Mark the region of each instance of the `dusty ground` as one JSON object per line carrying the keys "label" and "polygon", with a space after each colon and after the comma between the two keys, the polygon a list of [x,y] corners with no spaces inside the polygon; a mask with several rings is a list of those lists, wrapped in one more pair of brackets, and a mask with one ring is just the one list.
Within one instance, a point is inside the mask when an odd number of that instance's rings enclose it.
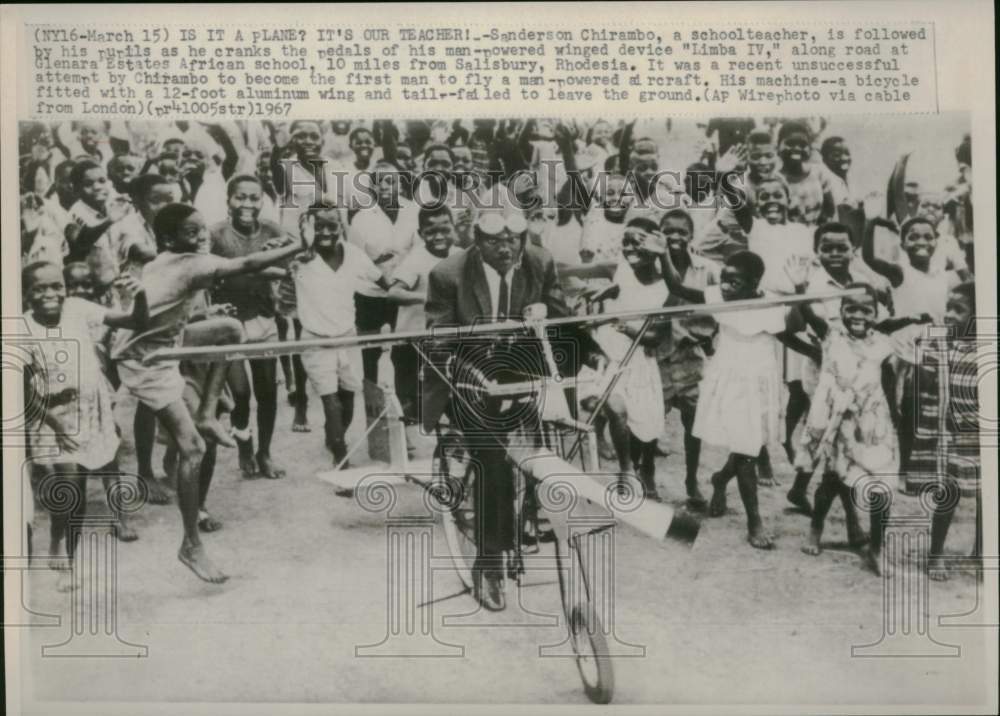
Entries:
{"label": "dusty ground", "polygon": [[[134,519],[140,541],[118,545],[117,633],[122,641],[149,647],[147,659],[40,658],[40,648],[65,641],[70,629],[70,597],[55,591],[56,573],[44,569],[29,573],[25,604],[39,613],[63,615],[63,626],[28,629],[24,687],[43,712],[59,711],[57,701],[162,701],[586,703],[572,659],[539,657],[541,647],[564,641],[553,574],[530,574],[518,608],[513,585],[508,592],[509,610],[498,617],[474,614],[446,627],[441,621],[474,611],[474,604],[440,556],[447,554],[439,526],[434,529],[434,552],[433,609],[418,609],[446,650],[443,658],[363,658],[355,647],[381,643],[387,634],[386,515],[366,511],[314,476],[329,463],[319,433],[321,414],[315,398],[310,407],[311,434],[292,434],[290,409],[282,405],[274,453],[290,474],[282,481],[246,481],[238,477],[234,450],[222,453],[209,505],[226,527],[204,539],[212,555],[233,577],[221,587],[201,583],[174,558],[181,534],[176,506],[144,506]],[[961,658],[853,658],[851,648],[883,639],[883,584],[845,547],[842,512],[836,506],[826,531],[831,547],[818,559],[800,553],[808,520],[784,510],[789,468],[782,458],[775,463],[785,486],[761,490],[762,513],[777,537],[777,549],[763,553],[746,545],[742,507],[732,485],[729,515],[706,522],[692,550],[659,545],[627,529],[617,530],[614,566],[614,635],[616,703],[893,704],[973,704],[984,700],[983,653],[995,630],[939,627],[937,617],[975,609],[978,583],[972,573],[957,573],[947,584],[931,584],[927,601],[913,603],[912,624],[888,623],[893,631],[910,633],[918,652],[952,653],[930,642],[961,646]],[[659,487],[672,501],[683,498],[682,457],[676,416],[668,416],[669,456],[659,462]],[[972,543],[973,503],[967,499],[961,506],[948,548],[966,554]],[[426,514],[418,487],[400,487],[392,517]],[[918,501],[896,494],[896,514],[919,514]],[[35,551],[47,550],[47,520],[39,515]],[[721,463],[722,455],[710,452],[703,457],[703,479]],[[102,497],[95,484],[90,489],[91,512],[102,512]],[[122,467],[135,468],[128,444]],[[901,574],[915,575],[905,559]],[[126,400],[119,407],[127,417],[131,408]],[[404,648],[391,639],[384,648]]]}

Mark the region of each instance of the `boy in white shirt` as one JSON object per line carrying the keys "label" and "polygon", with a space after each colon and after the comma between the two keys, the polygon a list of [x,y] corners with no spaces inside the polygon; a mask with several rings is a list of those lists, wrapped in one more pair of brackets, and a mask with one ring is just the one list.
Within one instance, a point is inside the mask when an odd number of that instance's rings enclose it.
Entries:
{"label": "boy in white shirt", "polygon": [[[349,336],[355,333],[355,293],[367,284],[375,284],[385,291],[388,286],[379,269],[362,250],[344,240],[346,232],[339,209],[329,203],[318,203],[309,208],[302,217],[300,230],[304,244],[312,249],[304,260],[293,262],[289,270],[295,282],[298,316],[303,328],[302,340]],[[326,445],[334,456],[334,465],[347,469],[345,435],[353,414],[355,392],[361,389],[361,382],[346,350],[329,348],[302,353],[302,362],[309,379],[321,399],[324,411]]]}
{"label": "boy in white shirt", "polygon": [[[399,305],[395,332],[423,331],[426,326],[426,315],[424,305],[426,300],[428,275],[437,263],[450,255],[457,236],[453,216],[447,206],[440,205],[421,209],[418,216],[419,234],[424,244],[416,246],[394,270],[389,295],[390,300]],[[415,423],[418,417],[419,354],[411,344],[393,346],[391,355],[394,368],[396,391],[406,420]]]}

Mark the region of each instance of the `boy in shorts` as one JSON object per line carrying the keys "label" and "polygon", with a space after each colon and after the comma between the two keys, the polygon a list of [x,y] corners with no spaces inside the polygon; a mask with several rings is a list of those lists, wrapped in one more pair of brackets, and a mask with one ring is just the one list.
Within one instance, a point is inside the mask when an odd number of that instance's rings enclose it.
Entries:
{"label": "boy in shorts", "polygon": [[203,399],[196,415],[192,416],[183,401],[184,383],[176,360],[147,365],[143,360],[157,349],[174,347],[182,340],[187,345],[207,345],[242,342],[242,328],[230,319],[205,320],[187,327],[199,290],[210,288],[218,279],[259,270],[279,262],[300,250],[298,246],[274,248],[233,260],[211,255],[207,252],[209,236],[203,219],[195,209],[185,204],[170,204],[157,214],[153,227],[160,254],[143,268],[143,283],[150,307],[149,327],[142,332],[122,331],[116,343],[114,356],[118,361],[119,377],[130,393],[152,410],[173,439],[179,453],[177,468],[178,500],[184,525],[184,538],[177,557],[199,577],[207,582],[220,583],[228,577],[212,563],[201,544],[198,527],[199,491],[199,467],[206,448],[205,438],[232,447],[233,442],[216,418],[216,410],[227,372],[227,364],[222,362],[211,364]]}
{"label": "boy in shorts", "polygon": [[[292,263],[289,269],[295,281],[298,315],[303,327],[302,340],[348,336],[355,334],[355,306],[354,295],[358,289],[373,283],[387,291],[389,287],[381,271],[363,250],[346,241],[346,231],[340,210],[331,203],[321,202],[310,207],[301,219],[302,245],[311,249],[303,259]],[[326,447],[333,453],[335,466],[347,469],[345,435],[353,415],[355,392],[361,389],[361,383],[345,349],[330,349],[312,350],[301,355],[309,380],[320,396],[324,410]]]}

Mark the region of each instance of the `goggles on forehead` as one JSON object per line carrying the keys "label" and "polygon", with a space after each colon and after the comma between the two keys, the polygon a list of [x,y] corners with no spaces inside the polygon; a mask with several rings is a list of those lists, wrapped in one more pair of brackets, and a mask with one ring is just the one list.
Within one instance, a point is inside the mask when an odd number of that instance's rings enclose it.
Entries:
{"label": "goggles on forehead", "polygon": [[489,213],[480,217],[477,223],[478,228],[484,233],[490,235],[498,235],[504,232],[505,230],[513,234],[520,234],[527,230],[527,223],[522,214],[513,214],[506,217],[496,213]]}

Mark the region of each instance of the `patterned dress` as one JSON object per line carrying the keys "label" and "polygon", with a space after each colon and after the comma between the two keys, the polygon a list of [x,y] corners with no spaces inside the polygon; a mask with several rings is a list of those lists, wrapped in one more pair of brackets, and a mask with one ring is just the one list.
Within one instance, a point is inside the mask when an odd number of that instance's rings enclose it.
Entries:
{"label": "patterned dress", "polygon": [[[115,459],[120,442],[115,428],[110,387],[102,372],[94,341],[105,328],[103,322],[106,311],[102,306],[77,298],[65,298],[59,325],[52,329],[38,323],[30,313],[25,318],[35,342],[26,344],[36,376],[36,388],[43,397],[42,403],[29,409],[32,414],[32,460],[39,465],[66,463],[77,464],[88,470],[96,470],[105,466]],[[58,419],[63,434],[72,437],[78,445],[73,449],[58,448],[53,427],[42,422],[42,408]]]}
{"label": "patterned dress", "polygon": [[946,476],[957,481],[963,495],[973,495],[980,487],[980,461],[978,379],[978,345],[974,340],[946,340],[921,341],[921,363],[915,367],[915,414],[916,428],[907,481],[908,489],[919,490],[923,485],[940,482]]}
{"label": "patterned dress", "polygon": [[862,481],[878,480],[890,487],[896,483],[898,469],[898,453],[889,404],[882,385],[882,365],[893,352],[891,339],[875,331],[862,339],[851,336],[837,319],[830,322],[830,331],[823,343],[823,359],[818,382],[801,440],[802,448],[796,460],[796,468],[836,473],[842,481],[852,486]]}

